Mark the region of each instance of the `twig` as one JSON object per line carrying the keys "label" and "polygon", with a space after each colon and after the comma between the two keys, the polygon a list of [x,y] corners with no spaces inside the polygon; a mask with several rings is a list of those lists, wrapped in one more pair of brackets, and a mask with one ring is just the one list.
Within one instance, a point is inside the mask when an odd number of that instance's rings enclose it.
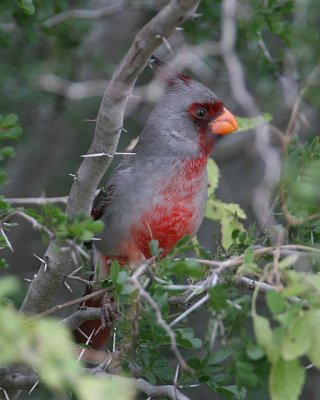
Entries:
{"label": "twig", "polygon": [[44,225],[40,224],[36,219],[28,215],[24,212],[19,210],[15,210],[13,214],[17,215],[21,217],[27,221],[32,224],[33,228],[39,231],[41,231],[45,232],[50,239],[53,239],[54,237],[54,236],[53,232]]}
{"label": "twig", "polygon": [[209,297],[209,295],[207,294],[199,300],[183,313],[170,323],[169,326],[173,326],[175,325],[185,318],[196,309],[208,301]]}
{"label": "twig", "polygon": [[46,316],[61,310],[68,307],[75,305],[101,295],[108,291],[108,288],[105,288],[86,295],[79,298],[73,299],[64,303],[55,306],[45,311],[34,316],[34,319],[38,319]]}
{"label": "twig", "polygon": [[[109,373],[104,372],[112,359],[112,355],[108,355],[104,362],[95,368],[89,369],[85,369],[85,372],[107,379],[114,379],[118,382],[129,382],[146,395],[154,399],[158,399],[167,398],[171,400],[191,400],[172,385],[154,386],[142,378],[127,378],[109,374]],[[37,375],[26,375],[9,373],[1,377],[1,388],[5,390],[29,390],[37,383],[39,379]]]}
{"label": "twig", "polygon": [[154,310],[156,314],[157,322],[166,332],[170,338],[171,348],[177,359],[180,365],[183,369],[193,373],[193,369],[188,366],[181,354],[177,346],[176,337],[174,332],[166,322],[163,317],[158,305],[150,295],[143,287],[140,283],[136,275],[133,274],[128,281],[136,286],[139,292],[141,298],[145,299]]}
{"label": "twig", "polygon": [[129,10],[138,10],[151,5],[147,2],[137,2],[133,3],[125,1],[118,0],[112,4],[106,6],[101,8],[91,10],[89,9],[78,9],[68,10],[55,15],[49,18],[42,23],[45,28],[50,28],[68,20],[73,19],[80,19],[95,20],[105,18],[117,13]]}
{"label": "twig", "polygon": [[8,247],[11,251],[12,252],[14,253],[14,249],[13,248],[10,241],[9,240],[6,234],[5,233],[3,228],[0,228],[0,232],[4,239]]}
{"label": "twig", "polygon": [[40,205],[48,203],[59,203],[66,204],[68,199],[68,197],[67,196],[55,197],[46,197],[40,196],[42,197],[38,197],[18,198],[6,198],[5,200],[13,204],[33,204]]}
{"label": "twig", "polygon": [[[194,260],[198,262],[203,265],[211,266],[216,268],[225,269],[235,267],[241,265],[244,259],[244,255],[242,254],[229,260],[223,261],[210,260],[202,259],[194,259],[188,258],[188,260]],[[320,249],[310,247],[302,245],[281,245],[279,248],[280,252],[284,251],[284,255],[287,255],[287,251],[305,252],[312,253],[320,254]],[[273,255],[276,249],[275,245],[270,247],[265,247],[254,250],[254,257],[262,257],[268,255]]]}
{"label": "twig", "polygon": [[101,315],[101,311],[99,307],[82,307],[72,314],[62,320],[63,323],[68,326],[70,330],[74,330],[78,328],[84,322],[88,320],[95,320],[100,319]]}

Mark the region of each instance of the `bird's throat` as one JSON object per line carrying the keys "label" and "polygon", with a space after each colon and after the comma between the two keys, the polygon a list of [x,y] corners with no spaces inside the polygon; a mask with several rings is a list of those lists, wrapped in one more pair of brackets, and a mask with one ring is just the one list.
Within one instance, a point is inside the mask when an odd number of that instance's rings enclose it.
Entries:
{"label": "bird's throat", "polygon": [[199,129],[198,134],[198,141],[199,149],[201,156],[205,158],[207,162],[207,160],[214,147],[214,146],[221,137],[218,135],[213,134],[208,128],[209,127],[205,126]]}

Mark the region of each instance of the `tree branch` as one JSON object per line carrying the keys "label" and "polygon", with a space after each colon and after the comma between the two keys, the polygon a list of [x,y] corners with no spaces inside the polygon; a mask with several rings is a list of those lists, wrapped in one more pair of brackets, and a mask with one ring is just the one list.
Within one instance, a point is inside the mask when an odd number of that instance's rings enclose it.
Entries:
{"label": "tree branch", "polygon": [[48,203],[58,203],[67,204],[68,196],[50,197],[39,196],[41,197],[37,197],[17,198],[6,198],[5,200],[13,204],[21,204],[25,205],[29,204],[40,205]]}
{"label": "tree branch", "polygon": [[[237,0],[224,0],[222,4],[222,33],[220,43],[221,52],[228,72],[231,88],[234,98],[249,117],[261,115],[261,111],[257,105],[257,103],[246,87],[245,76],[240,59],[236,53],[235,48],[237,37],[237,15],[239,3]],[[259,155],[264,165],[264,172],[259,184],[254,192],[253,205],[256,217],[259,221],[263,229],[268,222],[268,226],[275,225],[275,221],[271,221],[270,214],[266,220],[264,217],[270,208],[270,201],[272,189],[279,176],[279,172],[281,169],[279,152],[273,148],[271,141],[272,136],[268,125],[266,124],[255,129],[255,150]]]}
{"label": "tree branch", "polygon": [[126,1],[117,0],[112,4],[107,5],[107,6],[95,9],[74,9],[65,11],[55,15],[49,18],[42,23],[45,28],[50,28],[61,23],[71,19],[82,19],[95,20],[105,18],[117,13],[129,10],[138,10],[147,7],[151,3],[143,2],[137,2],[133,3]]}
{"label": "tree branch", "polygon": [[[154,386],[142,378],[127,378],[105,373],[104,371],[95,369],[86,369],[87,372],[104,377],[107,379],[113,379],[129,381],[140,391],[144,393],[148,396],[155,399],[158,398],[167,398],[173,400],[189,400],[189,398],[180,392],[176,387],[172,385]],[[19,373],[6,373],[2,375],[0,369],[0,386],[6,390],[30,390],[38,381],[38,376],[33,374],[31,375],[26,375]]]}
{"label": "tree branch", "polygon": [[134,385],[141,391],[151,398],[168,398],[172,400],[189,400],[189,398],[179,391],[176,387],[172,385],[154,386],[145,380],[141,378],[138,378],[133,380]]}
{"label": "tree branch", "polygon": [[[113,155],[118,143],[123,122],[124,113],[128,98],[138,77],[146,65],[152,54],[162,42],[161,38],[169,36],[177,25],[185,21],[197,4],[199,0],[171,0],[161,11],[138,32],[128,52],[112,76],[101,103],[97,119],[95,133],[88,154],[106,152]],[[71,270],[72,262],[70,250],[62,251],[57,251],[58,244],[53,240],[46,253],[49,261],[47,271],[41,268],[30,286],[22,307],[23,312],[38,313],[47,309],[52,300],[57,289],[63,282],[64,277]],[[81,212],[89,214],[96,189],[100,181],[111,161],[110,157],[87,157],[82,161],[71,189],[66,210],[69,215],[73,216]]]}
{"label": "tree branch", "polygon": [[100,308],[90,307],[84,307],[79,309],[75,312],[62,320],[63,323],[68,326],[70,330],[74,330],[79,327],[82,323],[88,320],[93,320],[100,319],[101,317],[101,310]]}

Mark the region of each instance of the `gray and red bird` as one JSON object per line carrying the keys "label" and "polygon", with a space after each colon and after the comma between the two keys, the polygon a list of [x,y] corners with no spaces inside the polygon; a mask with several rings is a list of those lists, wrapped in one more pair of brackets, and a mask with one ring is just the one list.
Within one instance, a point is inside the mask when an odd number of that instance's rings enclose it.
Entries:
{"label": "gray and red bird", "polygon": [[[126,157],[114,171],[108,182],[101,190],[94,202],[92,212],[93,218],[103,220],[104,228],[99,241],[94,242],[94,262],[100,265],[100,277],[108,275],[109,260],[118,260],[120,264],[137,264],[151,257],[149,245],[151,240],[157,240],[164,256],[169,253],[180,239],[187,235],[192,236],[197,232],[204,217],[207,192],[207,160],[218,139],[225,135],[236,131],[238,127],[236,119],[212,91],[198,82],[183,74],[174,74],[158,60],[153,57],[152,64],[167,81],[166,90],[161,100],[154,108],[149,116],[133,151],[135,155]],[[100,348],[105,344],[111,329],[106,327],[93,336],[90,345],[94,348]],[[79,328],[88,336],[102,321],[87,321]],[[102,299],[96,299],[86,303],[87,306],[100,306]],[[77,333],[77,341],[85,342],[86,338]]]}

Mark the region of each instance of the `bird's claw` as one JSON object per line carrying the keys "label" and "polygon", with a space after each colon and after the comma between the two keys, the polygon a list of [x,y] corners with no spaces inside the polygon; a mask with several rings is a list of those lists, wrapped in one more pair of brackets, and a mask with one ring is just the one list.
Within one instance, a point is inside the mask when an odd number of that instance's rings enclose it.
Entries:
{"label": "bird's claw", "polygon": [[109,327],[111,327],[113,323],[117,321],[119,317],[119,309],[118,305],[108,293],[106,293],[103,297],[101,304],[101,318],[102,328]]}

